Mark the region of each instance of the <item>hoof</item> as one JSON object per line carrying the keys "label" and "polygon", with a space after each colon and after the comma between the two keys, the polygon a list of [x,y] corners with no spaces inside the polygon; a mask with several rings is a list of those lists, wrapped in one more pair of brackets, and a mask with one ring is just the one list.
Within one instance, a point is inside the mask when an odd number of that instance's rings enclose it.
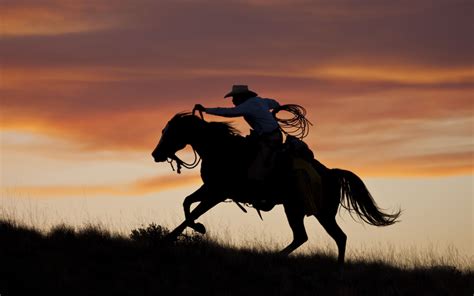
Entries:
{"label": "hoof", "polygon": [[268,201],[264,200],[260,200],[256,202],[253,205],[255,208],[261,211],[267,212],[273,209],[275,205],[275,203]]}
{"label": "hoof", "polygon": [[197,232],[202,233],[200,234],[204,234],[206,233],[206,229],[204,225],[200,223],[196,223],[190,226],[190,227],[196,231]]}

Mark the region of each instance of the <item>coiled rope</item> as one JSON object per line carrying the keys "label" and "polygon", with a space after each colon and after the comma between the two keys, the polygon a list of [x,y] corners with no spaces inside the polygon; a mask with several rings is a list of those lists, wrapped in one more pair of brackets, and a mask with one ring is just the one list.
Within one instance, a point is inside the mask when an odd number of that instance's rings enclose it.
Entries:
{"label": "coiled rope", "polygon": [[[300,105],[294,104],[286,104],[288,105],[283,105],[273,110],[272,113],[275,118],[280,126],[280,130],[287,135],[291,135],[300,139],[305,138],[309,133],[309,127],[313,125],[306,117],[306,109]],[[292,117],[288,118],[282,118],[275,116],[281,111],[285,111],[292,114]]]}

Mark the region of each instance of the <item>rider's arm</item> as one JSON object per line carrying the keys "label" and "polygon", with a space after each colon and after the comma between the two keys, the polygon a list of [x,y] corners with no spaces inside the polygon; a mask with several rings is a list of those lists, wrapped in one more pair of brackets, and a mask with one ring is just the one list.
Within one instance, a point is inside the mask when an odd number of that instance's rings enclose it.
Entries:
{"label": "rider's arm", "polygon": [[205,112],[209,114],[221,116],[226,117],[237,117],[246,115],[248,112],[248,107],[246,103],[246,102],[243,103],[235,107],[229,108],[219,108],[221,107],[215,108],[205,108]]}
{"label": "rider's arm", "polygon": [[244,116],[237,110],[236,109],[238,108],[223,108],[217,107],[219,108],[205,108],[205,112],[209,114],[221,116],[226,117],[233,117]]}
{"label": "rider's arm", "polygon": [[275,109],[279,107],[280,107],[280,105],[276,100],[269,98],[264,98],[261,100],[264,100],[269,108],[271,111],[271,109]]}

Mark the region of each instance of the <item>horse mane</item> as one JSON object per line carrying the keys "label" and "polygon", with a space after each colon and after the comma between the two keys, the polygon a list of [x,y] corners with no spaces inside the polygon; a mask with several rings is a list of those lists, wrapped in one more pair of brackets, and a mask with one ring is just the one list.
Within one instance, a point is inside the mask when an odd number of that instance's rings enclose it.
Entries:
{"label": "horse mane", "polygon": [[239,136],[241,135],[239,130],[232,125],[232,123],[228,122],[208,122],[208,128],[215,132],[219,134],[226,134],[232,136]]}
{"label": "horse mane", "polygon": [[180,112],[174,115],[172,119],[171,118],[170,122],[180,119],[184,117],[194,116],[191,112],[183,111],[184,112]]}
{"label": "horse mane", "polygon": [[241,136],[241,135],[240,131],[236,128],[235,128],[231,122],[218,122],[214,121],[208,122],[201,118],[195,115],[190,112],[178,112],[169,122],[173,122],[180,119],[188,118],[196,120],[196,119],[207,124],[207,128],[214,134],[218,135]]}

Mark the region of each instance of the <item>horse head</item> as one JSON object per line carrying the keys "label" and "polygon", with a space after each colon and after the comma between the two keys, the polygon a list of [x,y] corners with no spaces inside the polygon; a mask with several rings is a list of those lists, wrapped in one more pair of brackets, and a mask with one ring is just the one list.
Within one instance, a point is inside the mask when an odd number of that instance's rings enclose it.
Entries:
{"label": "horse head", "polygon": [[185,148],[187,144],[190,144],[192,137],[196,136],[196,129],[204,123],[204,121],[196,116],[195,116],[190,113],[178,113],[170,120],[162,131],[162,135],[156,147],[152,153],[155,162],[162,162],[170,158],[174,157],[175,153]]}

